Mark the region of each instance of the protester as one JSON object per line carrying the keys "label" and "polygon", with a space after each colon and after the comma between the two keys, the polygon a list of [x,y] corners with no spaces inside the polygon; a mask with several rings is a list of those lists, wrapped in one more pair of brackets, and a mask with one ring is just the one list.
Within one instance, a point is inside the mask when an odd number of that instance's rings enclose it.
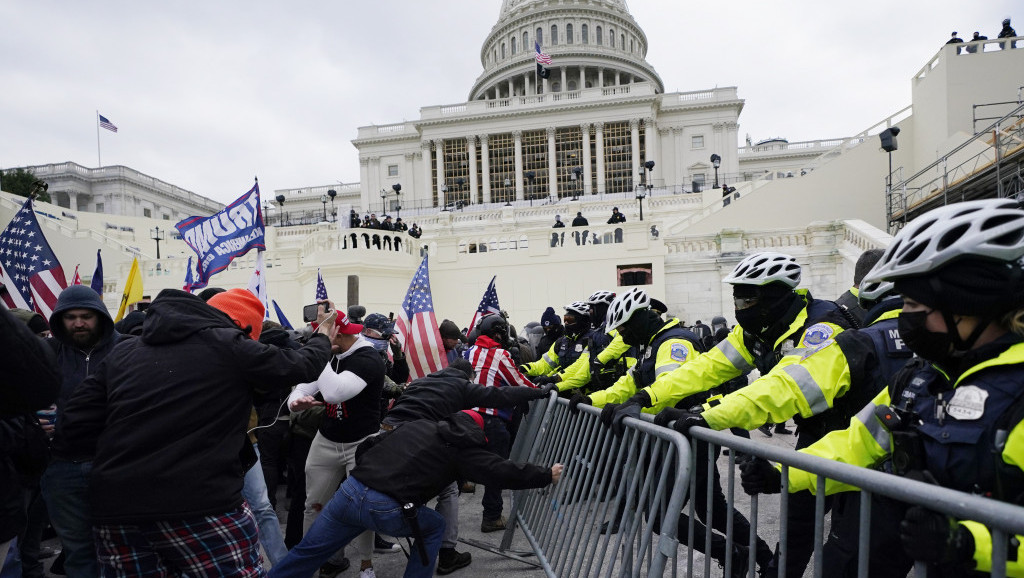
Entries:
{"label": "protester", "polygon": [[150,573],[251,576],[262,575],[255,521],[241,494],[244,470],[255,461],[245,428],[251,411],[253,394],[315,378],[327,363],[330,352],[329,340],[337,333],[333,316],[323,318],[317,332],[301,350],[292,351],[258,343],[265,311],[261,302],[249,290],[235,289],[213,296],[208,304],[186,292],[167,288],[159,294],[148,311],[141,337],[121,342],[73,393],[57,426],[53,447],[66,455],[95,455],[90,480],[90,499],[99,559],[104,576],[136,576]]}
{"label": "protester", "polygon": [[429,577],[433,574],[444,531],[444,520],[440,514],[423,505],[460,477],[495,487],[519,489],[542,487],[558,481],[564,467],[559,463],[549,468],[530,464],[520,465],[498,457],[485,449],[484,422],[479,413],[468,410],[454,414],[439,422],[427,419],[411,422],[395,430],[373,438],[361,446],[357,455],[358,464],[335,494],[306,536],[270,574],[272,578],[306,578],[334,551],[367,530],[415,538],[416,546],[411,552],[404,576],[408,578]]}

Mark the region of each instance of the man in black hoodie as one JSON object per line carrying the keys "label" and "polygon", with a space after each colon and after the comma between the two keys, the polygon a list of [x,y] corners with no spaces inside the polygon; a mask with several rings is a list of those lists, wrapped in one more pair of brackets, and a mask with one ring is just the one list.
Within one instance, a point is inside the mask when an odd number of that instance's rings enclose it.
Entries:
{"label": "man in black hoodie", "polygon": [[292,351],[258,343],[265,308],[248,290],[234,289],[212,298],[209,305],[187,292],[169,289],[161,292],[148,310],[141,337],[121,342],[72,394],[57,425],[54,447],[66,455],[95,455],[89,487],[99,559],[107,576],[167,572],[176,574],[254,576],[262,573],[255,522],[241,495],[247,456],[255,457],[245,433],[254,394],[314,379],[328,362],[334,329],[333,317],[325,319],[303,349]]}
{"label": "man in black hoodie", "polygon": [[[62,291],[49,320],[52,338],[47,342],[56,352],[58,366],[63,375],[60,393],[57,400],[56,423],[60,423],[69,399],[81,384],[101,363],[121,339],[121,335],[115,330],[113,321],[99,294],[88,286],[75,285]],[[92,519],[88,496],[88,480],[93,458],[92,448],[70,451],[54,446],[53,458],[41,480],[41,487],[51,521],[61,540],[65,556],[64,566],[69,578],[98,576],[92,532]]]}
{"label": "man in black hoodie", "polygon": [[366,530],[375,530],[390,535],[416,538],[417,547],[409,559],[404,576],[408,578],[432,576],[444,528],[443,517],[423,505],[455,480],[461,478],[491,486],[518,489],[543,487],[559,480],[564,466],[555,464],[549,468],[530,464],[518,465],[487,451],[482,417],[471,409],[453,414],[439,422],[428,419],[415,421],[363,443],[357,452],[357,465],[328,504],[304,538],[270,574],[272,578],[307,578],[336,550]]}

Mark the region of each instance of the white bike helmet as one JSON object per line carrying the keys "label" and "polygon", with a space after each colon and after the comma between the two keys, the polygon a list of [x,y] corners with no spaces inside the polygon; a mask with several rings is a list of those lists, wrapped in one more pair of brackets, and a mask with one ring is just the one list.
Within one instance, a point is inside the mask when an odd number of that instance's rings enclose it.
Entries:
{"label": "white bike helmet", "polygon": [[912,221],[898,233],[877,264],[865,277],[862,283],[867,284],[918,276],[940,269],[951,262],[963,258],[979,258],[1002,262],[1016,261],[1024,255],[1024,213],[1016,201],[1007,199],[988,199],[955,203],[932,210]]}
{"label": "white bike helmet", "polygon": [[742,260],[734,269],[731,274],[724,279],[725,283],[737,285],[750,285],[761,286],[777,281],[795,289],[801,280],[801,267],[792,256],[775,252],[762,252],[750,256]]}
{"label": "white bike helmet", "polygon": [[584,302],[580,301],[575,301],[563,307],[567,313],[573,313],[579,316],[584,316],[589,315],[590,308],[588,304]]}
{"label": "white bike helmet", "polygon": [[894,291],[894,284],[890,281],[881,281],[869,282],[862,281],[858,293],[858,300],[862,306],[880,300],[888,294]]}
{"label": "white bike helmet", "polygon": [[634,288],[615,298],[609,307],[606,319],[606,330],[610,331],[617,328],[627,322],[636,311],[650,308],[651,304],[651,300],[647,293],[638,288]]}
{"label": "white bike helmet", "polygon": [[601,303],[608,304],[612,303],[616,295],[615,293],[610,291],[601,290],[594,293],[587,298],[586,303],[590,305],[601,304]]}

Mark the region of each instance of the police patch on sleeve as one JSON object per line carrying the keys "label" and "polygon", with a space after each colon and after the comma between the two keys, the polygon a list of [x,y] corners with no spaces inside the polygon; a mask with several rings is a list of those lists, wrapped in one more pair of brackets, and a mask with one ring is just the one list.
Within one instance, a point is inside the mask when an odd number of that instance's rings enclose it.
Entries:
{"label": "police patch on sleeve", "polygon": [[946,412],[949,416],[959,420],[975,420],[981,418],[984,414],[985,403],[989,394],[989,392],[977,386],[969,385],[956,387],[952,399],[947,403]]}
{"label": "police patch on sleeve", "polygon": [[670,355],[673,360],[678,362],[682,362],[686,361],[689,352],[685,345],[678,343],[671,345]]}
{"label": "police patch on sleeve", "polygon": [[808,328],[805,332],[803,338],[803,342],[805,346],[814,346],[822,344],[831,338],[834,333],[834,328],[824,323],[817,323]]}

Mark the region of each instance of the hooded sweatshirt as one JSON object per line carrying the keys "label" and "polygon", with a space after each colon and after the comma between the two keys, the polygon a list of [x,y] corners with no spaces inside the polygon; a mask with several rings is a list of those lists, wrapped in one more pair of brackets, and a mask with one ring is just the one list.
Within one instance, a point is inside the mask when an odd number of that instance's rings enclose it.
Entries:
{"label": "hooded sweatshirt", "polygon": [[330,342],[325,336],[316,333],[301,350],[292,351],[262,344],[249,338],[228,316],[185,291],[167,289],[161,292],[148,310],[141,337],[122,341],[73,393],[58,424],[54,444],[68,452],[95,453],[89,487],[95,523],[129,523],[193,518],[226,513],[240,507],[244,470],[239,451],[248,445],[246,429],[254,394],[315,379],[330,357]]}

